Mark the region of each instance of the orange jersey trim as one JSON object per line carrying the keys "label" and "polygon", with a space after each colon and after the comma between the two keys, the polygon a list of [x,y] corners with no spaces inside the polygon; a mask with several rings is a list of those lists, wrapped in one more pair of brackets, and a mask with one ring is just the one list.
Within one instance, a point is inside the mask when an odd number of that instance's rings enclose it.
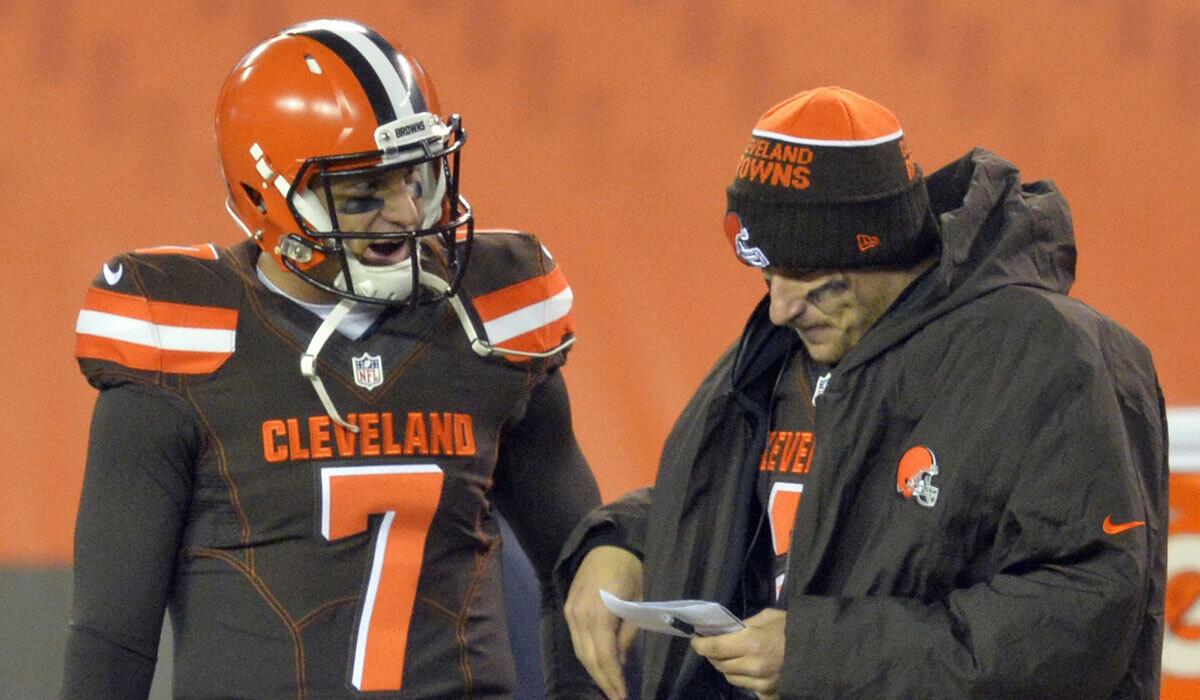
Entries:
{"label": "orange jersey trim", "polygon": [[569,287],[567,281],[559,266],[551,271],[544,275],[527,280],[475,298],[473,302],[481,318],[485,323],[532,305],[547,300]]}
{"label": "orange jersey trim", "polygon": [[225,330],[236,330],[238,313],[235,309],[156,301],[152,301],[140,296],[125,294],[93,287],[89,289],[84,302],[83,309],[103,312],[163,325]]}
{"label": "orange jersey trim", "polygon": [[[549,350],[562,342],[567,335],[574,333],[574,323],[573,314],[569,313],[564,317],[539,328],[521,335],[513,337],[498,344],[500,348],[527,352],[544,352]],[[531,359],[518,356],[506,356],[506,359],[516,362],[522,362]]]}
{"label": "orange jersey trim", "polygon": [[210,243],[184,246],[172,245],[159,246],[137,249],[132,252],[140,254],[162,255],[173,254],[207,260],[218,260],[218,253],[214,244]]}
{"label": "orange jersey trim", "polygon": [[97,359],[116,363],[132,369],[180,374],[206,374],[216,371],[233,353],[238,316],[237,309],[152,301],[142,297],[92,287],[88,292],[77,323],[76,356],[81,359]]}

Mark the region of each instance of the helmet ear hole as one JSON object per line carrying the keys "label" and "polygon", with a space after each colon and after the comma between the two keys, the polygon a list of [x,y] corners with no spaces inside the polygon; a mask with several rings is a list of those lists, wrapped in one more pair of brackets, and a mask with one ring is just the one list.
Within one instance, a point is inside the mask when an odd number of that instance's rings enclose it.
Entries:
{"label": "helmet ear hole", "polygon": [[266,215],[267,211],[263,196],[257,189],[244,182],[239,183],[247,196],[251,201],[260,214]]}

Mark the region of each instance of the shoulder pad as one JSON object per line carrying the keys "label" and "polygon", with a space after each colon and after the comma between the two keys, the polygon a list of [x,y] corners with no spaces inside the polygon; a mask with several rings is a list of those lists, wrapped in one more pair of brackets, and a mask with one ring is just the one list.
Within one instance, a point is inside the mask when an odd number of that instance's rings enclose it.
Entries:
{"label": "shoulder pad", "polygon": [[573,294],[565,276],[546,248],[531,234],[512,231],[482,231],[476,233],[470,264],[463,282],[463,295],[469,298],[479,317],[488,340],[503,349],[537,353],[550,351],[574,335]]}
{"label": "shoulder pad", "polygon": [[241,287],[217,248],[211,244],[196,246],[169,246],[139,250],[117,256],[105,264],[87,292],[76,323],[76,356],[88,381],[99,389],[109,384],[106,375],[155,381],[164,374],[198,375],[215,372],[234,352]]}

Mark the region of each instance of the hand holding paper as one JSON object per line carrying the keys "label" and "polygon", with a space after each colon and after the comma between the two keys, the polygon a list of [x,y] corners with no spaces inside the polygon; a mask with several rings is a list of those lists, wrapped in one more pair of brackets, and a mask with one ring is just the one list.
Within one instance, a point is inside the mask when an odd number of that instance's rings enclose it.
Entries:
{"label": "hand holding paper", "polygon": [[637,602],[625,601],[601,588],[600,596],[605,605],[613,614],[634,624],[641,629],[683,637],[703,637],[724,634],[746,628],[744,623],[718,603],[698,600],[686,600],[651,602]]}

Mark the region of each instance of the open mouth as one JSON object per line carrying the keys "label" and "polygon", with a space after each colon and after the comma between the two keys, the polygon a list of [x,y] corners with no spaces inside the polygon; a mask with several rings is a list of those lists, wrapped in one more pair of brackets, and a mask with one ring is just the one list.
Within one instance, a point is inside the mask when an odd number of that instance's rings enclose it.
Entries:
{"label": "open mouth", "polygon": [[393,265],[405,261],[409,256],[409,248],[406,242],[398,241],[372,242],[360,251],[358,256],[361,262],[366,265],[379,266]]}

